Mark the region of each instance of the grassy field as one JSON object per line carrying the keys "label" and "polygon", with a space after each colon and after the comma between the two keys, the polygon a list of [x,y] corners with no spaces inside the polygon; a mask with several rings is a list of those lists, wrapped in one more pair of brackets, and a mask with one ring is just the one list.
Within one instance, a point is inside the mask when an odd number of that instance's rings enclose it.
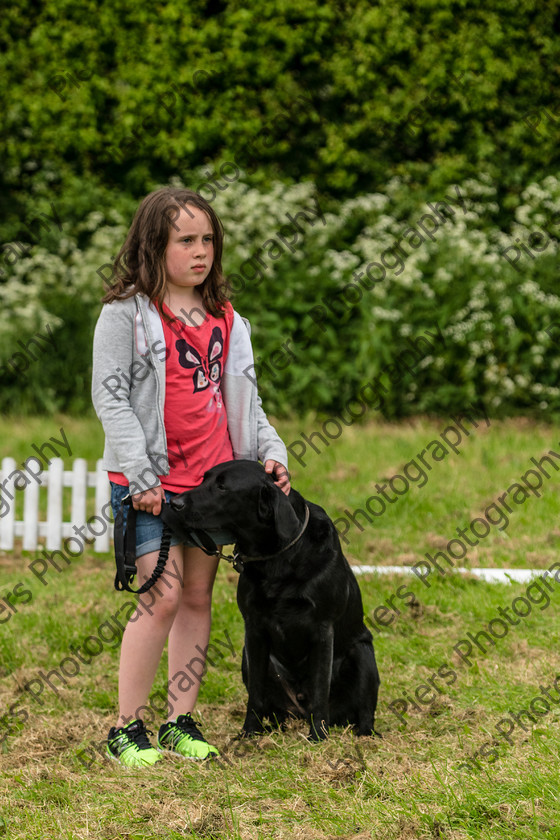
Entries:
{"label": "grassy field", "polygon": [[[433,571],[426,583],[411,574],[360,576],[366,618],[372,628],[382,683],[376,726],[382,738],[356,739],[348,731],[334,730],[326,743],[309,745],[302,723],[246,743],[234,740],[243,719],[246,696],[240,674],[243,628],[235,602],[236,572],[222,564],[214,597],[213,643],[224,652],[209,667],[201,689],[198,712],[208,738],[222,750],[222,761],[204,767],[167,758],[152,770],[124,771],[102,758],[102,744],[115,715],[119,637],[116,616],[128,597],[112,590],[113,558],[88,552],[42,583],[28,569],[35,556],[18,552],[0,554],[0,601],[17,588],[30,594],[17,603],[17,613],[1,612],[0,706],[0,834],[10,838],[216,838],[300,838],[304,840],[392,838],[560,838],[558,775],[560,696],[560,651],[558,647],[560,583],[486,584],[468,576]],[[394,478],[395,499],[380,516],[359,516],[346,533],[348,558],[355,564],[412,565],[445,547],[475,519],[494,518],[487,534],[456,565],[547,569],[557,560],[560,528],[557,522],[559,475],[551,465],[541,487],[523,494],[513,484],[539,482],[527,472],[549,449],[560,453],[558,429],[522,420],[463,425],[469,432],[446,457],[436,443],[452,421],[420,419],[400,424],[351,425],[335,440],[312,438],[319,452],[306,443],[305,465],[291,459],[293,486],[324,507],[335,520],[347,519],[408,463],[409,488]],[[86,457],[92,468],[101,451],[102,434],[96,419],[1,420],[0,456],[11,455],[20,463],[63,427],[74,457]],[[323,424],[309,417],[299,422],[276,424],[295,454]],[[89,636],[97,640],[99,651],[72,676],[59,678],[52,672],[72,669],[68,661]],[[162,661],[153,694],[164,689],[166,661]],[[427,480],[414,480],[423,453]],[[504,502],[511,507],[506,527]],[[153,730],[161,718],[154,712]]]}

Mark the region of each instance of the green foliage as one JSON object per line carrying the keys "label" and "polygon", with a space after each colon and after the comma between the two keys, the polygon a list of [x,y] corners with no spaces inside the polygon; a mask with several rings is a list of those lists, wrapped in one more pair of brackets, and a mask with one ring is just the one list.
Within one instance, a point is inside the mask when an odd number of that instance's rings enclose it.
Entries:
{"label": "green foliage", "polygon": [[[359,394],[361,387],[382,373],[385,388],[383,413],[389,418],[421,412],[441,414],[460,409],[474,398],[485,401],[493,415],[539,411],[549,416],[560,411],[560,391],[557,386],[559,328],[545,332],[559,317],[560,301],[555,288],[556,239],[560,207],[560,181],[550,176],[540,185],[532,184],[521,194],[511,230],[506,234],[495,224],[501,210],[495,188],[489,177],[469,181],[432,196],[431,207],[419,202],[411,209],[406,183],[394,178],[381,192],[344,201],[325,214],[325,224],[315,218],[311,184],[291,188],[270,190],[265,197],[238,184],[220,196],[218,209],[234,236],[235,270],[242,270],[247,281],[235,304],[255,322],[254,343],[261,360],[257,366],[264,402],[274,413],[302,412],[310,407],[325,412],[337,412]],[[300,208],[307,208],[309,221],[300,220],[301,233],[293,254],[287,250],[275,261],[259,255],[266,266],[257,274],[257,260],[248,258],[269,237],[276,238],[282,224]],[[446,343],[435,341],[433,353],[424,345],[416,360],[410,356],[410,342],[430,330],[434,336],[440,327]],[[439,201],[447,203],[436,230],[427,218]],[[237,215],[246,220],[246,229],[232,224]],[[378,266],[370,271],[376,283],[363,272],[372,261]],[[414,370],[402,367],[406,359]]]}
{"label": "green foliage", "polygon": [[2,384],[1,408],[5,411],[52,411],[63,408],[70,411],[79,412],[91,407],[90,390],[93,331],[101,306],[100,302],[103,292],[103,278],[97,273],[123,243],[127,226],[116,211],[108,211],[107,218],[103,212],[91,213],[76,229],[76,236],[59,235],[55,254],[38,244],[29,256],[22,256],[12,265],[9,277],[3,284],[3,307],[0,319],[0,380]]}
{"label": "green foliage", "polygon": [[[545,178],[557,165],[558,0],[543,4],[499,0],[490,8],[481,0],[436,0],[413,5],[404,0],[315,3],[311,0],[257,0],[248,9],[237,0],[135,6],[125,0],[67,2],[18,0],[7,9],[0,24],[0,86],[6,105],[0,133],[4,165],[0,179],[1,296],[0,349],[1,409],[82,411],[89,403],[89,357],[102,288],[97,270],[114,256],[140,198],[157,185],[177,181],[200,190],[223,214],[229,236],[226,266],[233,273],[287,221],[286,213],[306,207],[317,190],[329,223],[306,231],[296,250],[269,265],[255,295],[255,282],[238,292],[237,306],[254,321],[256,347],[262,358],[261,385],[267,405],[274,411],[339,411],[361,386],[404,350],[410,337],[439,322],[448,346],[386,394],[385,412],[390,418],[414,411],[446,411],[477,395],[487,400],[494,411],[557,410],[558,353],[544,330],[555,317],[553,246],[533,257],[522,251],[515,267],[495,256],[542,225],[555,235],[555,200]],[[440,199],[455,185],[470,186],[478,206],[442,227],[435,240],[408,254],[403,273],[391,272],[351,309],[340,305],[340,293],[355,271],[374,260],[426,211],[424,203]],[[47,323],[56,333],[56,343],[21,375],[5,365]],[[540,215],[528,220],[516,216],[526,204]],[[44,224],[53,207],[61,224]],[[530,194],[531,184],[541,185],[542,201]]]}
{"label": "green foliage", "polygon": [[[214,204],[226,228],[224,268],[235,291],[234,306],[251,320],[260,388],[267,410],[277,416],[308,411],[339,412],[378,376],[383,386],[383,413],[389,418],[421,412],[440,414],[460,410],[471,400],[482,399],[493,415],[539,412],[550,417],[560,412],[559,366],[560,300],[556,290],[557,227],[560,216],[560,181],[552,176],[523,190],[508,233],[495,224],[501,211],[495,186],[488,175],[477,181],[471,179],[413,205],[406,181],[394,178],[381,191],[340,202],[319,198],[311,181],[289,186],[278,182],[263,191],[238,181],[219,193]],[[53,330],[53,344],[23,370],[28,385],[19,409],[83,411],[90,406],[89,388],[92,338],[103,289],[102,277],[111,278],[110,261],[126,236],[127,220],[115,210],[91,212],[77,228],[75,238],[59,233],[56,255],[39,246],[16,262],[4,287],[4,307],[0,323],[0,359],[5,383],[1,406],[5,411],[13,407],[22,379],[9,363],[36,333],[45,334],[45,323]],[[433,344],[423,342],[414,356],[410,345],[422,336]]]}
{"label": "green foliage", "polygon": [[[543,4],[500,0],[490,8],[481,0],[411,4],[403,0],[316,3],[312,0],[256,0],[249,9],[238,1],[180,4],[177,0],[139,8],[128,2],[71,2],[16,0],[2,17],[0,37],[5,47],[0,63],[6,111],[1,130],[5,162],[2,188],[9,225],[14,226],[43,192],[60,199],[71,192],[75,173],[99,190],[110,190],[114,202],[123,191],[139,197],[155,182],[178,176],[190,183],[194,167],[231,159],[266,178],[314,179],[320,191],[339,196],[371,191],[393,174],[408,174],[432,191],[488,169],[506,194],[533,177],[539,177],[558,161],[555,122],[559,43],[556,36],[559,0]],[[78,200],[73,219],[79,222],[85,209]]]}

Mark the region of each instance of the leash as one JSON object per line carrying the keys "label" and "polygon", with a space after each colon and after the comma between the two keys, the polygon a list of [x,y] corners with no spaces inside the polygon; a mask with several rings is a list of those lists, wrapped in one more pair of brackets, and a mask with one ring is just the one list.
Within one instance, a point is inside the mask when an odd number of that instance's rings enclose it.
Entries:
{"label": "leash", "polygon": [[[162,575],[167,561],[172,533],[168,526],[164,524],[159,554],[154,571],[149,579],[137,590],[130,587],[137,573],[136,558],[136,511],[132,505],[132,499],[129,494],[123,500],[115,518],[114,529],[114,542],[116,566],[116,572],[114,586],[117,591],[127,591],[136,594],[142,594],[150,589]],[[125,507],[129,507],[125,531],[124,524],[125,517],[124,513]]]}
{"label": "leash", "polygon": [[[127,495],[123,500],[115,518],[114,529],[114,543],[116,566],[116,572],[114,586],[117,591],[126,591],[136,594],[142,594],[151,589],[163,573],[168,559],[172,531],[162,518],[163,524],[163,531],[157,563],[151,576],[139,589],[133,589],[131,585],[137,573],[136,558],[136,510],[133,506],[131,496]],[[202,530],[194,529],[189,533],[196,545],[209,555],[230,560],[227,556],[220,552],[213,540]],[[129,508],[127,513],[125,530],[125,508]]]}
{"label": "leash", "polygon": [[278,557],[296,544],[302,537],[308,525],[310,517],[309,507],[306,502],[304,522],[297,535],[285,546],[277,552],[269,555],[250,556],[237,549],[235,545],[233,554],[224,554],[206,532],[193,530],[190,534],[197,544],[207,555],[222,559],[230,563],[238,573],[243,573],[246,562],[257,562],[270,560]]}
{"label": "leash", "polygon": [[236,571],[240,573],[244,570],[244,567],[247,562],[257,562],[275,559],[294,546],[302,537],[308,525],[310,517],[309,507],[306,502],[305,507],[305,514],[304,521],[297,535],[291,540],[289,544],[284,547],[277,552],[269,555],[250,556],[245,554],[240,551],[235,551],[234,555],[226,556],[217,550],[216,555],[232,564]]}
{"label": "leash", "polygon": [[[172,532],[168,525],[163,520],[163,533],[157,562],[151,577],[138,589],[132,589],[131,585],[137,573],[136,558],[136,511],[132,505],[132,499],[129,494],[123,500],[115,518],[114,529],[114,541],[116,568],[114,586],[117,591],[128,591],[135,594],[142,594],[149,590],[162,575],[167,562]],[[243,573],[246,562],[259,562],[277,558],[295,545],[302,537],[308,525],[310,516],[309,506],[305,503],[305,514],[304,521],[297,535],[285,546],[277,552],[267,555],[250,556],[234,548],[234,554],[228,556],[222,552],[211,537],[204,530],[192,529],[190,535],[198,547],[208,555],[229,562],[238,573]],[[124,523],[124,508],[129,507],[125,530]]]}

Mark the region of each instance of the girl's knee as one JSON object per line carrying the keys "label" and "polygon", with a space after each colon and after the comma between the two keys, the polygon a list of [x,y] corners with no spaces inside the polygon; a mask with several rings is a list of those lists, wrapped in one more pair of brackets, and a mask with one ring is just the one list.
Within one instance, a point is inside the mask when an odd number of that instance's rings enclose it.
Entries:
{"label": "girl's knee", "polygon": [[174,617],[178,609],[181,602],[181,590],[176,588],[170,589],[160,588],[156,585],[139,598],[139,607],[142,613],[155,617],[158,620],[163,620]]}
{"label": "girl's knee", "polygon": [[190,610],[200,612],[205,612],[211,610],[212,600],[212,589],[205,586],[195,586],[189,587],[187,586],[183,591],[182,603]]}
{"label": "girl's knee", "polygon": [[184,572],[182,604],[191,610],[201,612],[211,610],[213,588],[218,566],[218,561],[209,559],[199,548],[186,548],[184,555]]}

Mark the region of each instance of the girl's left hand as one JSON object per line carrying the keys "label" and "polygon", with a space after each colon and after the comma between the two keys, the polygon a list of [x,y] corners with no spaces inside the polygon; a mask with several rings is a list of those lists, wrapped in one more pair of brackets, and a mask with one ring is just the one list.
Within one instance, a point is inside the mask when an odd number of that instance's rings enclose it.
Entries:
{"label": "girl's left hand", "polygon": [[289,473],[285,466],[274,460],[267,460],[264,465],[265,471],[274,476],[276,485],[287,495],[289,495],[291,487]]}

